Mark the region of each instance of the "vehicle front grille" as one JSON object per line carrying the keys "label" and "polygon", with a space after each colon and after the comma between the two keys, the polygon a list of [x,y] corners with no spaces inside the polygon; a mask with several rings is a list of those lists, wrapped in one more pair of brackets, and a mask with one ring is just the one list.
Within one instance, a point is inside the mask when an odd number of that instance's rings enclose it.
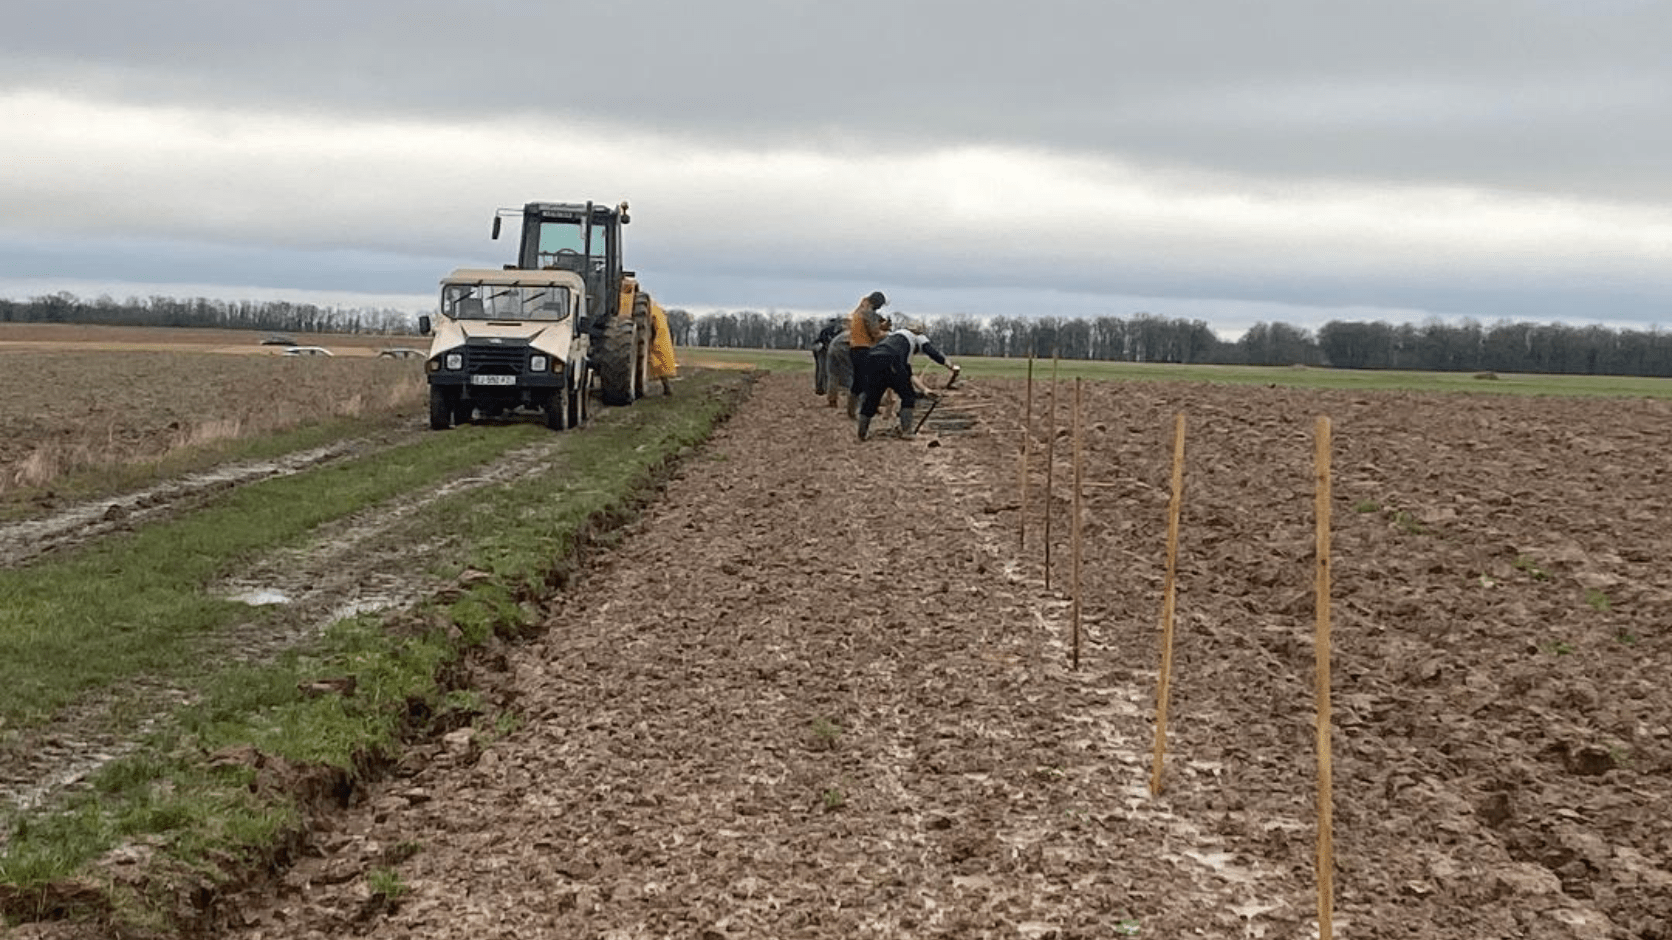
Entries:
{"label": "vehicle front grille", "polygon": [[465,349],[465,371],[469,373],[506,374],[520,375],[526,370],[529,348],[525,343],[514,346],[480,344],[470,344]]}

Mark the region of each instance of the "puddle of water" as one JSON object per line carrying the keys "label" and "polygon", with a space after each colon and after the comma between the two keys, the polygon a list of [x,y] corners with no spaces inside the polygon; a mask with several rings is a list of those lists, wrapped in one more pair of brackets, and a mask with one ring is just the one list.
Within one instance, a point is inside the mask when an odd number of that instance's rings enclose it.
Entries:
{"label": "puddle of water", "polygon": [[400,606],[398,602],[390,598],[370,597],[348,602],[335,608],[329,616],[332,621],[343,619],[361,614],[388,610]]}
{"label": "puddle of water", "polygon": [[252,606],[265,606],[282,605],[292,603],[292,598],[283,592],[275,589],[262,588],[251,590],[235,595],[230,599]]}

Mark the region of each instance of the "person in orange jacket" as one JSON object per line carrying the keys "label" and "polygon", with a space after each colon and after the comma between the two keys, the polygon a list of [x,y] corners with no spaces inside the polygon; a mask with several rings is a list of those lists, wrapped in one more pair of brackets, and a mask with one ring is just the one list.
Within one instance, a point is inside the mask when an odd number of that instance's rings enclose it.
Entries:
{"label": "person in orange jacket", "polygon": [[849,316],[849,353],[852,366],[852,378],[848,408],[849,417],[854,418],[858,399],[863,395],[867,386],[865,364],[872,347],[883,339],[888,331],[880,311],[888,302],[882,291],[874,291],[861,300]]}

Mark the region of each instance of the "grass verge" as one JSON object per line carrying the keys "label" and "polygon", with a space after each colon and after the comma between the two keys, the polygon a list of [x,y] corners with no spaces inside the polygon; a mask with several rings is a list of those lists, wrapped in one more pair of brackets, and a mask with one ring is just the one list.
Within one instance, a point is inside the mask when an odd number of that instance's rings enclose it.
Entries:
{"label": "grass verge", "polygon": [[[9,921],[75,918],[126,931],[212,930],[219,890],[283,867],[298,848],[308,815],[340,805],[411,737],[468,723],[479,709],[474,697],[455,688],[461,663],[484,645],[537,628],[536,601],[556,585],[572,581],[584,546],[599,544],[648,496],[671,461],[702,440],[732,411],[748,381],[740,374],[698,372],[682,383],[680,396],[644,400],[567,439],[562,459],[537,476],[440,500],[426,510],[424,525],[448,531],[457,550],[441,563],[471,571],[455,588],[402,615],[352,617],[331,626],[321,642],[263,665],[213,670],[195,679],[196,701],[162,722],[135,751],[105,765],[56,809],[11,819],[0,855],[0,910]],[[194,595],[223,558],[253,548],[239,529],[300,533],[345,506],[357,508],[434,477],[441,467],[506,446],[515,429],[486,427],[481,434],[454,433],[426,451],[260,484],[218,506],[86,551],[72,560],[27,571],[56,580],[56,594],[15,579],[7,588],[27,595],[37,615],[81,603],[65,597],[90,577],[121,578],[122,590],[89,592],[105,599],[72,618],[79,622],[119,615],[128,632],[179,652],[186,637],[222,624],[223,605]],[[63,698],[62,684],[87,682],[89,675],[60,652],[49,681],[35,685],[37,695]],[[122,639],[129,671],[159,667],[167,657]],[[127,590],[147,595],[126,614],[107,605]],[[152,576],[129,580],[124,565],[153,563]],[[54,651],[50,636],[23,636],[24,641]],[[84,645],[109,634],[108,627],[83,633]],[[239,523],[260,512],[273,514],[256,527]],[[209,549],[186,548],[199,537],[213,542]]]}

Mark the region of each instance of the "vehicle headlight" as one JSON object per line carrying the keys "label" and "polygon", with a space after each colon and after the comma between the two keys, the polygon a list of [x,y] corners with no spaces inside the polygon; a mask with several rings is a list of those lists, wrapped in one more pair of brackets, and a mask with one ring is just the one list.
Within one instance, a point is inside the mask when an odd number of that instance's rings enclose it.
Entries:
{"label": "vehicle headlight", "polygon": [[541,355],[536,355],[531,357],[530,362],[530,368],[532,372],[541,373],[548,371],[549,365],[548,357]]}
{"label": "vehicle headlight", "polygon": [[450,353],[446,355],[445,364],[447,369],[452,370],[458,370],[463,368],[463,358],[462,353]]}

